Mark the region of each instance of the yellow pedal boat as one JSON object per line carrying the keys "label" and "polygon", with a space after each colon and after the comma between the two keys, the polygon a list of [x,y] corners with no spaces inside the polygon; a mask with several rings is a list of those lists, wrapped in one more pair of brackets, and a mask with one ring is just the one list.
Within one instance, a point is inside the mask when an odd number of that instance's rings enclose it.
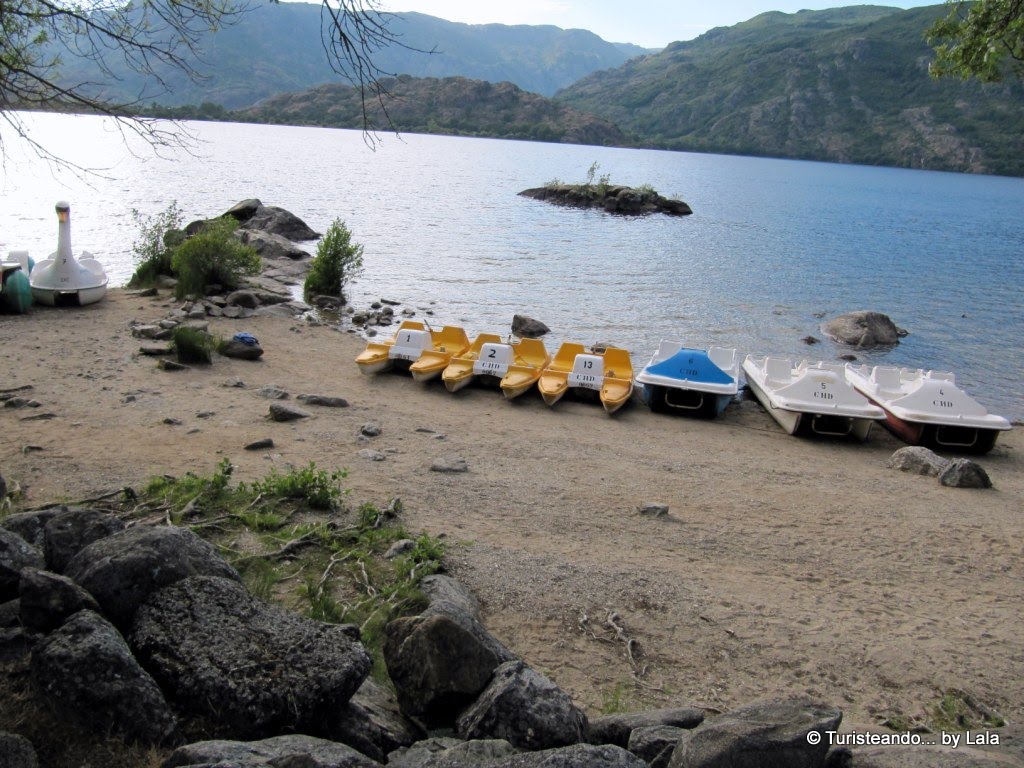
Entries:
{"label": "yellow pedal boat", "polygon": [[402,322],[392,338],[379,341],[370,341],[364,351],[357,356],[356,361],[362,373],[369,375],[391,369],[397,364],[406,365],[417,381],[426,381],[439,375],[448,364],[453,354],[462,353],[470,344],[463,328],[448,325],[436,331],[417,321],[407,320]]}
{"label": "yellow pedal boat", "polygon": [[523,339],[515,343],[504,342],[496,334],[479,334],[465,354],[454,356],[441,376],[448,390],[454,393],[466,386],[479,376],[486,376],[500,379],[500,386],[506,399],[513,399],[528,390],[538,379],[543,369],[552,360],[541,340],[535,339]]}
{"label": "yellow pedal boat", "polygon": [[629,400],[633,387],[633,369],[628,351],[610,347],[601,352],[588,351],[583,345],[568,342],[561,345],[550,365],[542,372],[538,382],[538,387],[546,404],[553,407],[571,388],[596,390],[607,413],[613,414]]}

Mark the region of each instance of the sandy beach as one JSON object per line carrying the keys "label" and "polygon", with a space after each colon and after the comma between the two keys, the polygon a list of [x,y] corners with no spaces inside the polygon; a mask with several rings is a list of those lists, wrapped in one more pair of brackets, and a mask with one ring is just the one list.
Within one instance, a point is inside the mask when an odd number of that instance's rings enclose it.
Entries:
{"label": "sandy beach", "polygon": [[[892,718],[926,722],[945,691],[958,690],[1014,723],[1024,716],[1024,572],[1024,433],[1019,427],[1002,437],[994,452],[979,459],[996,486],[990,490],[960,490],[884,466],[901,443],[879,427],[866,444],[792,438],[784,433],[755,402],[735,403],[714,423],[655,415],[636,402],[612,418],[592,403],[564,401],[551,410],[534,394],[507,403],[496,389],[474,388],[450,395],[439,382],[423,386],[402,375],[362,376],[353,361],[365,341],[336,328],[275,316],[210,320],[211,332],[227,337],[244,330],[257,336],[267,353],[256,363],[217,357],[212,365],[175,372],[159,370],[130,332],[130,321],[158,321],[178,306],[171,297],[141,298],[117,289],[98,305],[0,317],[1,389],[28,386],[39,408],[0,408],[0,473],[24,489],[23,507],[80,499],[143,482],[153,474],[210,473],[225,456],[245,481],[291,465],[347,470],[351,504],[402,499],[407,528],[447,536],[449,570],[479,595],[489,630],[593,713],[679,703],[725,710],[765,697],[807,694],[842,707],[847,721],[875,725]],[[285,425],[267,419],[269,402],[254,391],[271,383],[289,392],[342,396],[351,406],[340,410],[303,406],[313,417]],[[632,664],[606,624],[609,611],[640,650]],[[470,469],[457,475],[429,471],[434,459],[461,456]],[[650,501],[670,506],[666,518],[642,517],[636,508]],[[242,446],[270,436],[275,448],[251,453]],[[380,437],[360,438],[360,427],[370,421],[382,427]],[[383,453],[382,462],[358,455],[365,448]]]}

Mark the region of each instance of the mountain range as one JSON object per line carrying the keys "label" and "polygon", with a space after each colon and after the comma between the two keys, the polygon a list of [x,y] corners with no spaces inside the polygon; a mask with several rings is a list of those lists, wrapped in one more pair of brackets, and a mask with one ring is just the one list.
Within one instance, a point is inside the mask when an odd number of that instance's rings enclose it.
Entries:
{"label": "mountain range", "polygon": [[[180,70],[164,67],[156,70],[167,86],[157,91],[152,79],[144,78],[110,57],[110,74],[100,71],[92,61],[62,53],[65,83],[102,82],[104,86],[95,94],[112,102],[174,106],[207,102],[231,109],[251,106],[260,100],[279,93],[298,91],[325,84],[346,82],[330,68],[321,37],[322,5],[294,1],[253,5],[232,24],[198,39],[199,58],[189,62],[205,76],[195,82]],[[399,42],[372,52],[373,64],[385,74],[437,77],[459,76],[492,82],[511,81],[524,90],[548,96],[594,71],[619,66],[630,58],[651,51],[625,43],[609,43],[589,31],[545,26],[468,25],[417,13],[386,14],[387,31]]]}
{"label": "mountain range", "polygon": [[[830,10],[763,14],[735,26],[719,28],[656,52],[605,41],[589,32],[545,26],[465,25],[415,13],[394,14],[389,28],[404,43],[377,51],[373,59],[380,69],[400,76],[385,80],[393,96],[386,106],[399,130],[731,153],[1024,176],[1024,87],[1018,78],[992,84],[930,78],[927,65],[933,56],[924,35],[945,5],[907,10],[880,6],[855,6]],[[200,68],[209,78],[197,84],[174,72],[164,74],[172,93],[143,95],[141,102],[160,101],[164,108],[152,114],[363,128],[357,93],[329,69],[320,37],[320,5],[284,2],[252,9],[236,24],[204,40]],[[107,78],[107,98],[137,101],[145,83],[120,72],[120,80]],[[76,61],[68,78],[79,82],[98,79]],[[387,129],[386,120],[373,104],[369,115],[376,129]]]}
{"label": "mountain range", "polygon": [[946,6],[902,10],[874,5],[819,11],[802,11],[794,14],[766,13],[732,27],[715,29],[691,41],[673,43],[660,53],[632,60],[615,69],[595,73],[556,93],[557,99],[610,120],[648,146],[670,149],[761,155],[855,163],[1016,175],[1024,175],[1024,86],[1015,77],[996,84],[932,78],[927,70],[932,53],[923,35]]}

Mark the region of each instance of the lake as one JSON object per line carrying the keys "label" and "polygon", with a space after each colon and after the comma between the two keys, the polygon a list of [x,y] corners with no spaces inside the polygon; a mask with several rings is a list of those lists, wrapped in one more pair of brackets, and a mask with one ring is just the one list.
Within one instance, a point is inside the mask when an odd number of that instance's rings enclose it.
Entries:
{"label": "lake", "polygon": [[[882,310],[911,333],[896,347],[857,354],[866,362],[948,370],[994,413],[1024,419],[1021,344],[1024,321],[1024,183],[1022,179],[743,157],[417,135],[383,135],[373,150],[358,132],[332,129],[187,122],[197,141],[192,150],[161,157],[102,117],[27,115],[34,139],[62,157],[104,173],[84,178],[50,167],[5,128],[0,130],[6,153],[0,197],[0,253],[27,248],[38,261],[56,248],[56,200],[71,202],[74,251],[89,250],[106,266],[114,284],[123,284],[132,273],[133,207],[150,216],[176,200],[189,220],[217,215],[250,196],[296,213],[319,232],[340,216],[365,248],[365,274],[348,292],[357,307],[384,296],[435,313],[432,322],[462,324],[471,335],[483,331],[507,333],[514,312],[534,316],[552,327],[551,341],[610,342],[631,350],[635,363],[642,365],[664,337],[700,347],[712,342],[745,352],[833,360],[844,351],[819,333],[820,318],[860,309]],[[593,162],[615,183],[646,185],[691,204],[693,216],[629,218],[553,206],[517,196],[518,191],[552,181],[583,182]],[[808,335],[824,340],[810,348],[800,340]]]}

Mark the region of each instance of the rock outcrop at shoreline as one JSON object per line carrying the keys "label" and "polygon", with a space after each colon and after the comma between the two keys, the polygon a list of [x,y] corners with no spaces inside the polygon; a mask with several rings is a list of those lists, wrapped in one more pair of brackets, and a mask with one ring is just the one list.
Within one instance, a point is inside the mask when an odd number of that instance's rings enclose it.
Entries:
{"label": "rock outcrop at shoreline", "polygon": [[519,195],[563,206],[583,208],[600,208],[609,213],[625,215],[644,215],[659,213],[676,216],[688,215],[693,212],[688,204],[680,200],[666,198],[650,189],[607,184],[551,184],[547,186],[520,191]]}

